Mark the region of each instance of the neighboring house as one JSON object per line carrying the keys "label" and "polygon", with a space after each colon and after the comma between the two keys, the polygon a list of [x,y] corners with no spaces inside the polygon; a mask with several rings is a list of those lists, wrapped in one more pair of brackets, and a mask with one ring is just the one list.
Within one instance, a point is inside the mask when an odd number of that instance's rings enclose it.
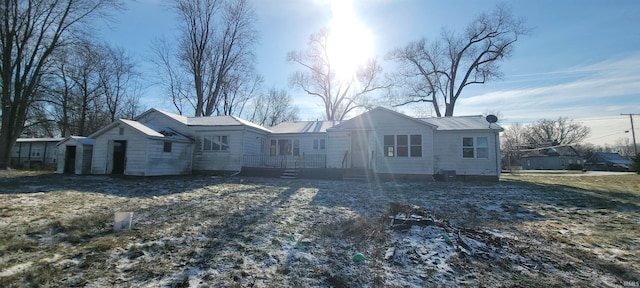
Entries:
{"label": "neighboring house", "polygon": [[86,137],[78,136],[70,136],[57,143],[57,158],[58,156],[56,173],[81,174],[89,174],[91,170],[92,157],[93,147],[95,140]]}
{"label": "neighboring house", "polygon": [[567,145],[561,145],[557,146],[553,146],[533,149],[525,149],[519,151],[522,169],[529,170],[566,170],[572,167],[582,167],[583,159],[579,153],[571,146]]}
{"label": "neighboring house", "polygon": [[16,168],[39,169],[43,168],[47,169],[56,167],[57,155],[56,144],[63,139],[61,138],[18,138],[12,150],[11,157],[11,166]]}
{"label": "neighboring house", "polygon": [[609,171],[628,171],[631,166],[632,162],[631,160],[623,156],[618,153],[596,152],[584,162],[584,170]]}

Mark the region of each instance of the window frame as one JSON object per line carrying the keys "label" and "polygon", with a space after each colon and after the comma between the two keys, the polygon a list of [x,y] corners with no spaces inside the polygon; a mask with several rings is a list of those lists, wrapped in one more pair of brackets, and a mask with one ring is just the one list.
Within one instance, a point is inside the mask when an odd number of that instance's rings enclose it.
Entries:
{"label": "window frame", "polygon": [[[388,134],[383,136],[383,145],[384,157],[409,158],[423,158],[423,147],[422,134]],[[417,140],[415,139],[419,139],[416,144],[413,140]]]}
{"label": "window frame", "polygon": [[202,151],[209,152],[227,152],[230,150],[229,139],[229,135],[203,135],[202,138]]}
{"label": "window frame", "polygon": [[300,156],[301,149],[300,144],[300,139],[292,138],[278,138],[270,140],[269,155],[272,156]]}
{"label": "window frame", "polygon": [[[463,136],[461,140],[462,147],[461,150],[461,155],[463,159],[490,159],[489,141],[489,137],[485,136]],[[467,139],[471,139],[470,145]],[[478,139],[484,139],[481,141]]]}
{"label": "window frame", "polygon": [[168,141],[163,141],[163,153],[171,153],[172,151],[172,142]]}

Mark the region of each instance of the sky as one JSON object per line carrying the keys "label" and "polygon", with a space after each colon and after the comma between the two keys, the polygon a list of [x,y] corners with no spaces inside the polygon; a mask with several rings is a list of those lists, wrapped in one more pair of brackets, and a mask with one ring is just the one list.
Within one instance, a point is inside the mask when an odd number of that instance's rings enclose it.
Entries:
{"label": "sky", "polygon": [[[531,123],[544,118],[568,117],[592,128],[592,136],[586,141],[600,145],[631,139],[629,116],[619,114],[640,113],[640,32],[640,1],[630,0],[521,0],[505,2],[512,7],[513,16],[524,18],[531,32],[517,40],[513,54],[500,65],[503,78],[483,85],[467,87],[458,101],[454,115],[476,115],[497,112],[503,126],[515,123]],[[377,59],[388,74],[394,64],[384,59],[389,51],[420,39],[437,39],[443,28],[461,32],[468,23],[482,12],[490,10],[502,1],[451,0],[447,1],[410,0],[253,0],[258,20],[256,27],[261,35],[256,49],[257,71],[265,78],[265,88],[286,89],[300,110],[302,120],[318,119],[322,114],[321,101],[289,86],[288,77],[300,67],[286,62],[286,52],[306,49],[309,36],[324,27],[335,25],[348,14],[350,22],[342,27],[357,27],[367,38],[358,41],[369,43],[359,48]],[[152,41],[160,38],[173,39],[178,32],[176,17],[168,7],[170,0],[127,0],[127,9],[114,15],[103,25],[98,34],[110,44],[122,47],[135,59],[149,86],[145,91],[143,101],[145,106],[173,111],[161,90],[153,84],[158,75],[150,60],[153,56]],[[636,139],[640,140],[640,115],[634,117]],[[406,107],[399,110],[411,116],[417,110]]]}

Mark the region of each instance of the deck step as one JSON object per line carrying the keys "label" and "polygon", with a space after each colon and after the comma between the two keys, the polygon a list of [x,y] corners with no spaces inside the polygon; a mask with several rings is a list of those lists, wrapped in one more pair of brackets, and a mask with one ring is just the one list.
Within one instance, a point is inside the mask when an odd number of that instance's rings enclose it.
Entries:
{"label": "deck step", "polygon": [[295,169],[287,169],[283,171],[280,177],[282,179],[296,179],[298,178],[299,170]]}

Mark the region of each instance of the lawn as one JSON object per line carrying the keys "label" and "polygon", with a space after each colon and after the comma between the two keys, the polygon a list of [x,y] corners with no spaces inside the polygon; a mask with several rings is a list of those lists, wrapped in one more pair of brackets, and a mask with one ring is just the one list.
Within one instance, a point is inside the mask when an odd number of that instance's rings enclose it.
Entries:
{"label": "lawn", "polygon": [[[8,287],[41,286],[253,287],[377,287],[444,286],[537,287],[541,286],[630,287],[640,285],[640,175],[604,176],[508,176],[498,183],[449,183],[435,182],[413,183],[368,183],[298,179],[290,180],[261,178],[193,176],[144,178],[58,175],[44,172],[0,171],[0,283]],[[113,213],[133,211],[133,230],[113,231]],[[353,261],[357,252],[364,257],[365,261]]]}

